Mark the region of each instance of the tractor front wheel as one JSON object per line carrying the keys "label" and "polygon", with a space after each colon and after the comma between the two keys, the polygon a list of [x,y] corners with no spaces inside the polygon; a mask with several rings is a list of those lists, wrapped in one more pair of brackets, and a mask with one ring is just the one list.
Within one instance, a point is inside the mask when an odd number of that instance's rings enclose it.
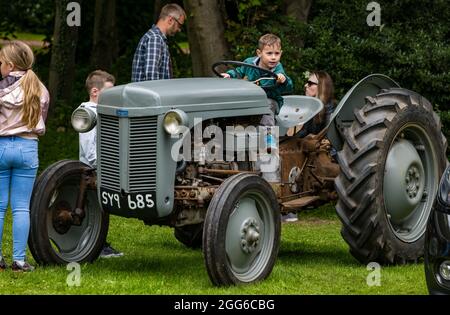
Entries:
{"label": "tractor front wheel", "polygon": [[214,195],[209,205],[204,224],[203,239],[203,251],[206,267],[211,280],[216,285],[232,285],[260,281],[269,276],[275,263],[279,247],[281,226],[277,198],[271,186],[259,176],[250,174],[237,174],[224,181]]}

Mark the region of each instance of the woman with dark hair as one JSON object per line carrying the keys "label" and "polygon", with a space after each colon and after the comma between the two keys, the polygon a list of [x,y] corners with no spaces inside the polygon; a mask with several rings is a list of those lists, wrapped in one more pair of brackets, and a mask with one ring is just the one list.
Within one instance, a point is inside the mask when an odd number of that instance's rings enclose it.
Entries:
{"label": "woman with dark hair", "polygon": [[329,122],[335,107],[334,92],[334,87],[332,78],[326,71],[315,71],[310,73],[308,80],[304,87],[305,89],[305,95],[319,98],[324,105],[324,108],[316,117],[305,124],[299,134],[300,137],[304,137],[309,134],[318,134],[322,129],[326,127]]}
{"label": "woman with dark hair", "polygon": [[[326,71],[314,71],[309,74],[308,80],[304,87],[305,89],[305,95],[318,98],[321,100],[324,105],[324,109],[310,121],[303,125],[297,135],[302,138],[310,134],[317,134],[326,127],[330,120],[335,107],[334,92],[334,87],[332,78]],[[296,213],[289,213],[282,216],[282,222],[291,222],[299,220]],[[330,153],[333,158],[336,154],[336,150],[332,147]]]}

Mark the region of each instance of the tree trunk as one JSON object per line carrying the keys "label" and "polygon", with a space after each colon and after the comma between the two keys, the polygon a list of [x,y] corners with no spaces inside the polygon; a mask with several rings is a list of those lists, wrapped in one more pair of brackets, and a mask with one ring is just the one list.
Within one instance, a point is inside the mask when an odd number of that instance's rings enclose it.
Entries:
{"label": "tree trunk", "polygon": [[308,17],[310,9],[312,4],[312,0],[284,0],[284,4],[285,10],[286,15],[291,16],[302,22],[307,22]]}
{"label": "tree trunk", "polygon": [[[50,113],[54,110],[52,105],[64,103],[70,104],[72,97],[73,84],[75,67],[75,56],[78,38],[78,26],[69,26],[67,22],[67,17],[70,11],[67,11],[67,5],[72,0],[55,0],[55,21],[52,46],[51,51],[51,59],[49,73],[49,90],[51,97],[51,105],[49,109]],[[81,1],[77,2],[81,5]]]}
{"label": "tree trunk", "polygon": [[116,23],[116,0],[96,0],[95,7],[95,18],[93,36],[93,44],[91,58],[91,66],[95,69],[102,69],[100,70],[110,71],[113,63],[117,58],[118,52],[118,45]]}
{"label": "tree trunk", "polygon": [[[285,15],[292,17],[301,22],[307,23],[308,17],[313,0],[283,0]],[[304,47],[304,40],[299,38],[295,41],[298,48]]]}
{"label": "tree trunk", "polygon": [[218,0],[213,1],[209,0],[184,0],[184,6],[188,15],[187,26],[188,24],[188,38],[193,67],[193,76],[208,76],[212,75],[211,66],[214,62],[224,59],[229,53],[228,47],[224,37],[224,31],[225,29],[223,17],[224,16],[222,8]]}
{"label": "tree trunk", "polygon": [[284,0],[284,3],[286,15],[291,16],[302,22],[307,22],[308,20],[309,11],[311,8],[312,0]]}

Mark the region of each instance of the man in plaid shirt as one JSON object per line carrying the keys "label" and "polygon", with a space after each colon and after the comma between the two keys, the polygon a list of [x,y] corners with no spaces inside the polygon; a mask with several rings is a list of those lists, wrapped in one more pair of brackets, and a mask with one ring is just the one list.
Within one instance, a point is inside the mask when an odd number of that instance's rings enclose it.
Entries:
{"label": "man in plaid shirt", "polygon": [[172,36],[181,30],[183,24],[186,18],[186,13],[178,4],[167,4],[162,9],[157,23],[141,38],[134,55],[132,69],[132,82],[151,80],[168,79],[172,78],[172,72],[169,49],[167,43],[167,36]]}

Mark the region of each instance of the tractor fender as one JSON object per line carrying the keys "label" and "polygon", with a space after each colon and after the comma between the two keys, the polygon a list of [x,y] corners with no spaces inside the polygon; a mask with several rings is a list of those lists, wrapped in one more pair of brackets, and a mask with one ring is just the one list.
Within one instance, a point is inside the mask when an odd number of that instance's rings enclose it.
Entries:
{"label": "tractor fender", "polygon": [[360,109],[365,103],[365,98],[369,96],[374,97],[383,89],[398,88],[401,86],[388,76],[381,74],[371,74],[358,82],[346,93],[337,106],[333,114],[327,127],[328,129],[327,136],[335,149],[341,150],[344,142],[344,130],[350,127],[354,119],[354,113],[355,109]]}

